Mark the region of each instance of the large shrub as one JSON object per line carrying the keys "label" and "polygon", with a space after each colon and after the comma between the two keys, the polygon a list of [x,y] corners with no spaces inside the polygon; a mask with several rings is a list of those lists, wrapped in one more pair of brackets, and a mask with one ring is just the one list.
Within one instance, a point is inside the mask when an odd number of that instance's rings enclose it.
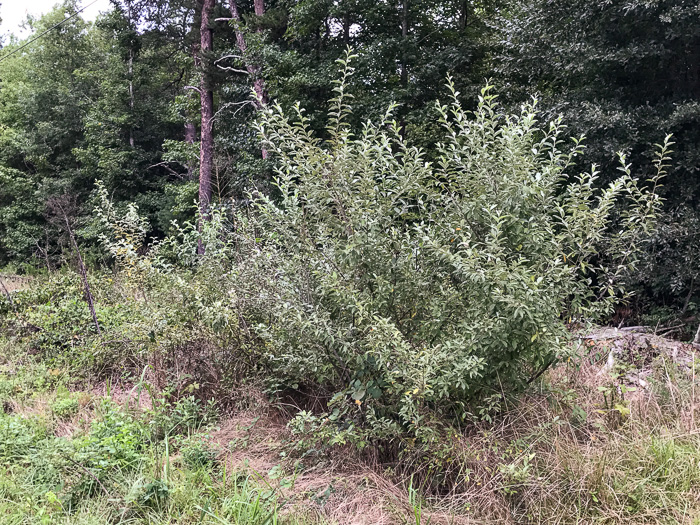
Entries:
{"label": "large shrub", "polygon": [[[595,190],[596,170],[577,175],[568,171],[582,147],[577,141],[568,147],[559,140],[562,122],[538,123],[535,101],[515,116],[502,113],[489,86],[483,90],[476,112],[465,112],[453,87],[451,104],[437,106],[444,135],[432,162],[427,162],[423,151],[406,143],[390,109],[378,124],[368,123],[355,135],[346,120],[351,111],[345,81],[352,72],[347,59],[331,105],[325,139],[313,135],[299,106],[290,120],[278,106],[263,112],[258,129],[277,164],[278,190],[274,196],[252,195],[248,206],[232,213],[221,206],[210,211],[211,221],[175,229],[180,232],[143,255],[133,239],[143,240],[145,229],[134,208],[122,220],[112,214],[103,194],[103,221],[113,230],[104,242],[127,273],[176,290],[184,305],[164,304],[165,311],[190,311],[194,317],[181,322],[209,324],[213,333],[226,332],[243,362],[264,373],[271,388],[296,389],[328,401],[327,418],[305,413],[297,420],[301,428],[309,424],[340,440],[350,436],[391,437],[408,433],[429,439],[437,418],[458,421],[486,415],[507,394],[518,392],[556,360],[567,356],[570,325],[585,323],[607,314],[624,293],[624,280],[661,204],[654,190],[664,171],[670,140],[658,149],[655,177],[640,185],[621,154],[621,176],[603,190]],[[205,256],[193,256],[200,241],[205,248]]]}
{"label": "large shrub", "polygon": [[502,114],[489,86],[484,89],[475,113],[464,111],[452,86],[452,103],[438,106],[444,135],[434,163],[426,162],[424,152],[406,143],[390,109],[378,124],[368,122],[357,135],[345,121],[351,110],[344,80],[353,72],[346,60],[331,106],[325,140],[311,134],[304,112],[297,106],[291,119],[277,106],[262,114],[259,130],[278,164],[278,197],[256,197],[254,210],[239,215],[234,244],[237,260],[231,280],[238,301],[257,311],[258,329],[266,343],[265,362],[283,385],[310,388],[332,395],[329,414],[346,429],[360,423],[377,435],[428,431],[427,419],[437,413],[460,419],[479,415],[504,393],[516,392],[565,353],[569,324],[586,322],[608,312],[623,293],[622,282],[660,204],[654,189],[663,172],[669,141],[659,148],[655,178],[642,185],[636,180],[621,155],[621,176],[603,190],[595,190],[596,172],[574,175],[567,170],[583,147],[577,142],[568,147],[558,139],[563,126],[559,120],[543,126],[537,120],[536,101],[523,107],[519,115]]}

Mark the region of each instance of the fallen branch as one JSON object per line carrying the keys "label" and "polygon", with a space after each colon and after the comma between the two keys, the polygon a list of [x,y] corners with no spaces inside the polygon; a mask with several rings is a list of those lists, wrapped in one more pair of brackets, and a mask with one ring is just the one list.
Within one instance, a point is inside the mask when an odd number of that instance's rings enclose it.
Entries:
{"label": "fallen branch", "polygon": [[648,333],[650,329],[650,327],[644,326],[633,326],[629,327],[625,327],[618,329],[625,332],[631,332]]}
{"label": "fallen branch", "polygon": [[678,330],[679,329],[684,327],[686,325],[683,323],[680,324],[672,327],[664,328],[665,329],[659,331],[655,331],[655,335],[657,335],[662,336],[673,332]]}

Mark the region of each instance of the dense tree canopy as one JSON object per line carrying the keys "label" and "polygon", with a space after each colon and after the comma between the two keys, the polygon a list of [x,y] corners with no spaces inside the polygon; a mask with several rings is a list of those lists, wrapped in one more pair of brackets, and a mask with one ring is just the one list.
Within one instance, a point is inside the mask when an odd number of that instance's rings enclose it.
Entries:
{"label": "dense tree canopy", "polygon": [[611,2],[532,0],[514,5],[513,10],[500,19],[499,50],[495,57],[495,74],[506,82],[513,100],[522,100],[538,92],[550,115],[563,114],[573,135],[587,135],[584,162],[598,164],[604,173],[611,173],[609,167],[616,151],[627,150],[631,161],[639,165],[649,159],[653,144],[658,143],[665,133],[673,133],[675,142],[672,167],[662,192],[667,201],[667,214],[659,236],[651,249],[648,265],[639,277],[659,299],[692,296],[700,267],[687,250],[698,242],[692,225],[700,215],[700,4],[692,0]]}
{"label": "dense tree canopy", "polygon": [[[564,114],[571,136],[587,135],[582,166],[595,162],[604,174],[614,173],[614,152],[624,149],[633,164],[648,165],[653,147],[668,133],[674,133],[673,164],[665,183],[666,215],[637,280],[648,297],[685,306],[692,303],[700,272],[690,247],[697,243],[695,228],[700,212],[700,7],[691,0],[608,2],[533,0],[526,2],[459,0],[440,2],[401,0],[112,0],[112,8],[91,25],[75,15],[80,8],[78,0],[65,0],[46,16],[30,21],[32,37],[6,42],[0,70],[0,264],[54,265],[62,261],[60,235],[47,203],[53,196],[69,196],[76,204],[71,214],[81,239],[87,246],[97,237],[90,217],[95,180],[101,180],[116,202],[135,202],[150,218],[156,238],[172,230],[171,220],[191,220],[195,217],[200,161],[204,159],[213,202],[241,201],[251,189],[273,194],[274,156],[268,157],[252,125],[259,108],[274,101],[289,109],[296,101],[307,109],[310,125],[324,139],[324,117],[335,83],[336,61],[350,46],[358,56],[348,86],[355,108],[349,124],[358,131],[367,119],[376,121],[390,103],[398,103],[395,114],[402,136],[425,148],[427,158],[435,158],[438,123],[434,100],[446,96],[445,80],[451,75],[465,107],[475,107],[479,89],[490,77],[507,105],[517,106],[535,93],[546,116]],[[211,131],[211,154],[199,152],[202,123]],[[211,46],[202,47],[202,29],[212,34]],[[34,42],[29,40],[56,25]],[[200,103],[211,100],[210,110]]]}

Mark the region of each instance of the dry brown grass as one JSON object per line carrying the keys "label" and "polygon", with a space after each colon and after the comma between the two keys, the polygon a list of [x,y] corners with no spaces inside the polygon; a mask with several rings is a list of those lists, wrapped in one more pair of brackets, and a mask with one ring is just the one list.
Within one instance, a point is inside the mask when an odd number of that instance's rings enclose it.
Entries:
{"label": "dry brown grass", "polygon": [[[328,523],[361,525],[416,523],[409,496],[410,475],[426,495],[421,523],[492,524],[586,524],[590,523],[631,524],[699,523],[700,515],[700,413],[693,364],[694,354],[684,346],[685,360],[679,363],[663,352],[648,366],[648,387],[625,393],[618,401],[630,414],[606,406],[600,388],[615,388],[619,397],[622,385],[631,386],[624,377],[615,381],[601,370],[609,341],[591,343],[584,359],[559,366],[547,374],[539,388],[506,409],[493,424],[477,423],[432,445],[429,450],[412,450],[408,446],[394,464],[379,464],[375,458],[344,449],[301,471],[291,488],[282,486],[268,475],[273,468],[281,464],[291,476],[291,461],[280,456],[290,436],[280,413],[262,402],[232,416],[212,437],[225,451],[225,461],[230,469],[254,472],[279,490],[295,513],[317,513]],[[322,505],[315,501],[331,486],[333,490]],[[441,484],[429,485],[430,476],[441,479]]]}
{"label": "dry brown grass", "polygon": [[[434,502],[456,509],[468,503],[474,516],[514,523],[695,523],[700,517],[700,428],[696,425],[700,415],[693,364],[683,360],[679,363],[663,353],[657,357],[647,375],[649,386],[621,395],[622,386],[631,387],[624,378],[613,381],[608,374],[601,374],[601,364],[587,359],[602,350],[594,343],[582,363],[561,366],[548,374],[543,388],[510,407],[496,425],[484,425],[469,436],[460,438],[455,448],[456,462],[470,470],[470,483],[455,483],[447,498]],[[615,389],[617,402],[629,410],[629,414],[607,407],[600,389]],[[576,413],[586,413],[586,421],[576,420]]]}
{"label": "dry brown grass", "polygon": [[[291,436],[284,422],[273,408],[269,405],[256,415],[244,413],[230,417],[210,438],[224,451],[222,459],[230,472],[250,472],[260,479],[274,487],[286,503],[285,508],[295,515],[318,514],[324,523],[334,523],[346,525],[389,525],[414,522],[406,486],[393,480],[359,459],[359,455],[348,450],[300,472],[296,476],[289,470],[287,474],[294,479],[292,488],[285,486],[272,474],[274,468],[284,465],[289,469],[289,464],[280,455]],[[450,512],[435,511],[425,513],[433,524],[452,523],[475,523],[465,516],[457,516]]]}
{"label": "dry brown grass", "polygon": [[52,406],[56,399],[56,392],[45,392],[33,395],[30,399],[9,399],[4,402],[3,411],[8,414],[16,415],[26,419],[37,419],[46,421],[54,436],[68,438],[87,433],[91,422],[95,417],[95,413],[92,395],[81,391],[78,395],[78,410],[73,414],[63,417],[58,417],[52,413]]}
{"label": "dry brown grass", "polygon": [[27,289],[31,283],[31,279],[19,276],[13,275],[0,275],[0,293],[4,293],[6,289],[9,293],[17,291]]}

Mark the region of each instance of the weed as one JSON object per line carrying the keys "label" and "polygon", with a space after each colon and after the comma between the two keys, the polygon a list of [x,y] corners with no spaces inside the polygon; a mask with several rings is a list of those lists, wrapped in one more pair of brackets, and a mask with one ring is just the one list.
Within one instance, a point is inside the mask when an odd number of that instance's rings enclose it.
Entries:
{"label": "weed", "polygon": [[68,396],[66,397],[58,397],[51,405],[51,410],[56,417],[60,419],[64,419],[73,416],[78,412],[80,405],[77,396]]}
{"label": "weed", "polygon": [[212,468],[218,463],[218,452],[206,440],[204,436],[194,436],[185,439],[181,442],[180,449],[184,463],[190,469],[195,470],[205,468]]}

